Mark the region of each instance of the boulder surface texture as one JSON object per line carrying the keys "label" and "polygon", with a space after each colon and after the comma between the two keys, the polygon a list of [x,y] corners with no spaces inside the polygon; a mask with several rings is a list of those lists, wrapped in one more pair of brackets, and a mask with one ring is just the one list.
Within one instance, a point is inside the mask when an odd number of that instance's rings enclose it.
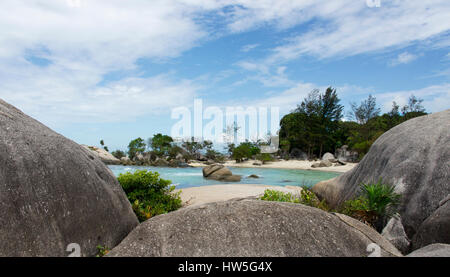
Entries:
{"label": "boulder surface texture", "polygon": [[242,199],[236,199],[227,201],[211,203],[182,209],[171,213],[154,217],[144,222],[134,230],[116,247],[107,256],[166,257],[170,256],[187,257],[219,256],[224,257],[251,256],[288,256],[295,257],[314,256],[318,257],[327,256],[367,256],[371,254],[367,250],[373,242],[380,246],[380,256],[402,256],[398,250],[373,229],[354,219],[344,215],[328,213],[318,209],[299,204]]}
{"label": "boulder surface texture", "polygon": [[[450,194],[449,176],[450,170],[450,110],[441,112],[415,118],[407,121],[391,129],[379,137],[371,147],[369,151],[358,165],[350,171],[333,179],[321,182],[314,186],[313,190],[320,198],[324,198],[332,208],[339,206],[345,201],[356,197],[360,191],[360,183],[377,182],[381,177],[383,183],[393,185],[396,192],[402,195],[399,211],[406,234],[411,239],[416,235],[422,223],[438,209],[442,200]],[[426,241],[444,242],[445,238],[441,237],[435,237]],[[450,231],[447,226],[445,232],[436,230],[436,234],[449,234]],[[430,230],[430,225],[423,230]],[[443,216],[443,211],[438,213]],[[423,246],[422,242],[419,246]]]}
{"label": "boulder surface texture", "polygon": [[66,251],[69,244],[75,243],[79,245],[81,256],[92,256],[96,254],[98,245],[114,247],[137,225],[138,221],[125,194],[117,180],[112,173],[98,157],[83,147],[57,133],[0,99],[0,248],[0,256],[67,256],[71,253]]}

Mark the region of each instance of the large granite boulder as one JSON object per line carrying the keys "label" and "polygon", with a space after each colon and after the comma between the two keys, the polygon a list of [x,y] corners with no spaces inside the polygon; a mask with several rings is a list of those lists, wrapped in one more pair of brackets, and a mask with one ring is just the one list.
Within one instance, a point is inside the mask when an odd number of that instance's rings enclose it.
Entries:
{"label": "large granite boulder", "polygon": [[413,237],[424,220],[428,218],[439,206],[439,202],[450,193],[450,188],[448,184],[450,168],[450,134],[449,124],[450,120],[450,110],[420,117],[409,120],[389,130],[378,138],[360,163],[352,170],[331,180],[320,182],[313,187],[313,191],[320,197],[325,199],[333,208],[339,206],[345,201],[358,195],[361,183],[375,182],[380,178],[386,183],[394,185],[396,191],[402,195],[402,202],[399,209],[405,231],[409,238]]}
{"label": "large granite boulder", "polygon": [[264,256],[366,256],[370,254],[367,249],[374,243],[380,246],[380,256],[401,256],[401,253],[373,229],[362,223],[345,215],[333,214],[314,208],[299,204],[242,199],[236,200],[218,202],[185,208],[174,212],[154,217],[144,222],[134,230],[116,247],[107,256],[136,256],[140,257],[167,256],[189,257],[198,256],[213,256],[230,257],[245,256],[249,257]]}
{"label": "large granite boulder", "polygon": [[406,256],[407,257],[450,257],[450,244],[432,244],[414,251]]}
{"label": "large granite boulder", "polygon": [[0,99],[0,249],[0,256],[68,256],[67,246],[72,243],[80,244],[82,257],[96,255],[98,245],[114,247],[137,225],[138,221],[125,194],[117,180],[112,173],[99,158],[90,151],[53,131]]}
{"label": "large granite boulder", "polygon": [[121,163],[121,161],[112,155],[112,154],[105,150],[105,149],[92,146],[82,145],[86,149],[91,152],[95,155],[106,164],[113,165],[117,165]]}
{"label": "large granite boulder", "polygon": [[430,244],[437,243],[443,243],[450,244],[450,201],[446,201],[421,224],[416,233],[412,241],[412,245],[413,249],[418,249]]}
{"label": "large granite boulder", "polygon": [[205,178],[213,179],[215,180],[227,182],[237,182],[241,181],[241,176],[239,175],[233,175],[230,169],[226,167],[223,165],[218,164],[215,164],[204,167],[202,171]]}

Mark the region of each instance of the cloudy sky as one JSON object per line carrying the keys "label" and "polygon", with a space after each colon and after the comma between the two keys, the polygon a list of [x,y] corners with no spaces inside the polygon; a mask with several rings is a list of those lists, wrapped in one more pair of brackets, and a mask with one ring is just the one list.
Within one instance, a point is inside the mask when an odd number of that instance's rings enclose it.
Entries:
{"label": "cloudy sky", "polygon": [[95,145],[103,138],[110,149],[125,148],[130,140],[139,136],[146,138],[158,132],[170,134],[171,126],[178,121],[171,118],[171,109],[181,106],[191,107],[195,99],[202,99],[205,106],[279,106],[282,115],[290,111],[314,88],[323,89],[329,86],[334,86],[348,111],[350,101],[359,102],[370,94],[374,95],[383,111],[389,111],[392,101],[404,105],[411,94],[423,99],[423,103],[428,112],[436,112],[450,108],[450,2],[446,0],[380,0],[295,0],[26,0],[1,0],[0,8],[0,97],[57,131],[79,143]]}

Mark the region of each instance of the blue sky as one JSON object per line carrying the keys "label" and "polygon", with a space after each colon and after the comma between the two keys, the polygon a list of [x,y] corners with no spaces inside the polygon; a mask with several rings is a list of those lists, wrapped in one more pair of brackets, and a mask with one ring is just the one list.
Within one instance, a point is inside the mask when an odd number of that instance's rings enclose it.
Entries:
{"label": "blue sky", "polygon": [[393,100],[403,106],[411,94],[423,99],[423,103],[428,112],[437,112],[450,108],[450,2],[446,0],[380,1],[379,8],[368,4],[372,1],[338,0],[333,1],[289,0],[207,0],[127,0],[59,0],[33,1],[8,0],[0,2],[0,97],[62,134],[82,144],[97,145],[102,138],[111,149],[125,149],[129,141],[137,137],[147,138],[158,132],[169,134],[176,120],[171,119],[171,109],[181,106],[192,107],[194,99],[202,99],[205,106],[276,106],[280,108],[281,116],[295,107],[313,89],[324,89],[328,86],[335,87],[347,111],[350,101],[359,102],[370,94],[375,96],[382,111],[389,111]]}

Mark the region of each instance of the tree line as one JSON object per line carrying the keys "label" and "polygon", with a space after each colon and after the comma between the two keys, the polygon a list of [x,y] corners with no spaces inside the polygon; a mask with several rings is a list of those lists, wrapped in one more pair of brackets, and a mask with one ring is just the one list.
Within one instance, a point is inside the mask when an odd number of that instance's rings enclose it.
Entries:
{"label": "tree line", "polygon": [[393,127],[409,119],[427,114],[422,104],[423,100],[411,95],[407,105],[400,107],[396,102],[392,102],[392,108],[390,112],[382,114],[376,103],[376,98],[371,95],[360,103],[350,103],[351,111],[347,114],[351,121],[344,121],[344,108],[335,89],[328,87],[323,94],[318,90],[314,90],[290,113],[281,118],[279,135],[281,152],[282,156],[291,156],[295,152],[304,152],[309,159],[320,158],[326,152],[335,153],[337,149],[347,144],[350,149],[358,152],[360,159],[367,153],[370,147],[379,136]]}

